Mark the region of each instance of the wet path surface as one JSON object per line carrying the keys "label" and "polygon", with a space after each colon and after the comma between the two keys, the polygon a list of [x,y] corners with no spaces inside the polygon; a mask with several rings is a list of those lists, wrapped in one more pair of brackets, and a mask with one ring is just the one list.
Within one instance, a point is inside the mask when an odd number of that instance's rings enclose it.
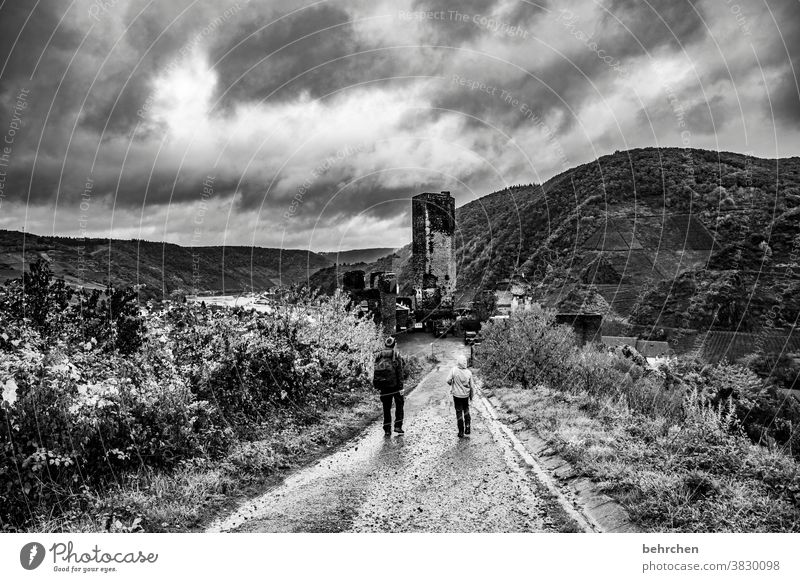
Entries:
{"label": "wet path surface", "polygon": [[[472,406],[472,436],[458,439],[453,403],[445,380],[458,355],[469,351],[458,339],[438,340],[433,348],[441,362],[406,399],[405,434],[384,438],[381,422],[377,422],[341,449],[289,477],[282,485],[247,503],[231,516],[212,524],[208,531],[299,532],[512,532],[549,531],[550,525],[534,479],[520,464],[517,456],[476,396]],[[400,346],[404,354],[431,350],[430,339],[416,337]]]}

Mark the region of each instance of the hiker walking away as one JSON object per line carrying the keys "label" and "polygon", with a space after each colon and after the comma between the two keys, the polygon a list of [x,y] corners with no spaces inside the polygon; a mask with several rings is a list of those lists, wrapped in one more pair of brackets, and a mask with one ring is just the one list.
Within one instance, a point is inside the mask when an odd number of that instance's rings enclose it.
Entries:
{"label": "hiker walking away", "polygon": [[403,363],[402,358],[395,348],[395,339],[389,336],[385,341],[385,349],[380,350],[375,357],[373,385],[379,391],[383,409],[383,426],[386,437],[391,435],[392,420],[391,411],[393,401],[395,406],[394,432],[401,434],[405,432],[402,427],[404,416],[403,373]]}
{"label": "hiker walking away", "polygon": [[473,397],[473,373],[467,368],[466,356],[459,356],[457,362],[457,366],[452,369],[446,382],[451,386],[451,395],[453,396],[456,412],[458,432],[458,437],[461,438],[471,433],[471,419],[469,409],[469,404]]}

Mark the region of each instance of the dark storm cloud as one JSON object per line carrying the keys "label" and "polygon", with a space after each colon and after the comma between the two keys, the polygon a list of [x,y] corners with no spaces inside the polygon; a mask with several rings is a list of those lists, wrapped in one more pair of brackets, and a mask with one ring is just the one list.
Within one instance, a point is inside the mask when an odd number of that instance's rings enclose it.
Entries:
{"label": "dark storm cloud", "polygon": [[[24,90],[29,94],[22,118],[22,129],[15,138],[12,172],[31,162],[41,140],[38,151],[44,158],[54,151],[53,146],[65,144],[68,138],[65,129],[69,121],[74,121],[77,110],[74,97],[80,86],[73,77],[65,77],[69,60],[83,38],[81,32],[58,24],[68,6],[52,1],[44,0],[31,12],[33,5],[28,3],[4,3],[0,17],[0,61],[5,63],[0,79],[0,99],[3,105],[3,126],[7,125],[18,94]],[[9,179],[15,184],[24,182],[12,173]],[[54,186],[50,184],[47,192],[52,193]],[[46,119],[47,133],[43,134]]]}
{"label": "dark storm cloud", "polygon": [[774,84],[769,87],[771,103],[766,103],[767,114],[776,116],[777,120],[783,122],[796,123],[800,122],[800,68],[797,63],[800,63],[800,3],[795,1],[788,1],[771,7],[773,16],[776,20],[777,28],[777,37],[765,56],[764,51],[759,50],[759,59],[763,66],[773,65],[782,66],[783,72]]}
{"label": "dark storm cloud", "polygon": [[[585,50],[577,50],[569,59],[553,58],[547,64],[528,71],[513,62],[497,62],[489,57],[485,59],[489,72],[485,75],[476,75],[470,64],[462,65],[455,64],[433,98],[435,106],[464,113],[472,117],[465,118],[465,123],[475,129],[484,128],[489,124],[505,132],[513,132],[515,128],[524,127],[560,113],[560,121],[550,128],[556,134],[563,134],[573,128],[576,113],[585,102],[603,98],[603,79],[613,79],[617,73],[593,53]],[[552,49],[541,44],[537,45],[543,52],[552,53]]]}
{"label": "dark storm cloud", "polygon": [[601,28],[618,36],[620,42],[613,48],[622,56],[639,54],[644,50],[651,52],[663,47],[680,50],[703,38],[708,32],[703,20],[703,10],[699,2],[692,0],[651,0],[644,2],[637,0],[611,0],[602,16]]}
{"label": "dark storm cloud", "polygon": [[[530,2],[522,0],[509,3],[498,0],[462,0],[455,2],[444,0],[415,0],[406,15],[421,23],[426,23],[431,31],[437,31],[437,38],[449,41],[453,44],[476,38],[487,33],[502,37],[527,37],[523,33],[527,27],[531,27],[535,19],[548,12],[548,2]],[[523,30],[511,30],[512,26]]]}
{"label": "dark storm cloud", "polygon": [[[420,45],[392,48],[378,38],[370,38],[355,33],[356,17],[345,9],[345,3],[315,5],[275,21],[279,13],[271,12],[254,18],[255,7],[248,7],[224,35],[214,41],[210,49],[210,60],[216,63],[220,75],[219,94],[224,95],[221,106],[227,110],[231,104],[243,102],[259,102],[269,97],[270,102],[292,100],[303,94],[313,99],[350,86],[379,79],[408,76],[443,75],[454,54],[446,49],[438,50],[425,45],[456,46],[477,38],[503,34],[471,21],[415,19],[412,15],[430,11],[454,12],[454,6],[420,1],[415,4],[412,11],[399,11],[382,15],[393,18],[393,25],[419,34]],[[476,16],[487,15],[494,4],[476,1],[458,4],[457,10],[461,15]],[[515,9],[513,13],[517,26],[527,23],[537,11]]]}
{"label": "dark storm cloud", "polygon": [[474,40],[486,32],[478,26],[470,19],[474,16],[490,14],[497,4],[497,0],[467,0],[455,3],[447,0],[416,0],[406,18],[413,18],[427,33],[424,38],[433,44],[452,45],[460,45],[469,41]]}
{"label": "dark storm cloud", "polygon": [[[5,3],[0,16],[2,26],[3,58],[8,57],[8,64],[0,78],[0,83],[4,105],[11,106],[15,95],[22,87],[28,91],[29,96],[23,118],[23,129],[15,139],[13,157],[8,178],[8,192],[19,201],[28,199],[29,184],[31,202],[49,201],[57,196],[62,164],[67,176],[77,173],[83,174],[75,185],[81,184],[86,174],[67,162],[76,160],[67,154],[67,147],[80,113],[80,105],[88,90],[92,73],[84,60],[92,54],[92,43],[85,43],[83,51],[77,52],[86,31],[71,26],[66,20],[59,24],[68,8],[67,4],[45,0],[30,13],[32,5],[17,3]],[[76,139],[72,145],[79,149],[82,145],[81,139]],[[21,37],[15,45],[10,44],[19,32]]]}
{"label": "dark storm cloud", "polygon": [[271,100],[296,98],[304,90],[313,98],[352,82],[352,67],[346,62],[338,62],[316,71],[311,70],[330,60],[344,57],[363,48],[355,41],[349,14],[342,8],[334,4],[323,4],[305,9],[278,21],[275,13],[254,18],[260,12],[256,6],[249,6],[223,36],[214,40],[210,48],[210,61],[216,63],[220,76],[220,93],[225,93],[223,105],[236,101],[261,101],[296,76],[280,93],[270,97]]}
{"label": "dark storm cloud", "polygon": [[[434,168],[423,168],[411,169],[403,168],[394,170],[390,169],[380,174],[359,175],[345,169],[321,177],[306,187],[297,187],[286,193],[260,191],[257,196],[242,199],[241,208],[253,209],[264,204],[285,219],[289,217],[296,226],[296,220],[319,220],[321,224],[334,225],[351,217],[360,215],[364,218],[387,220],[395,218],[408,210],[411,197],[420,192],[436,192],[450,187],[457,196],[462,194],[463,187]],[[493,178],[497,183],[497,177],[484,166],[477,165],[459,178],[465,183],[471,184],[486,183]],[[407,181],[410,175],[413,186],[387,186],[385,182],[386,176]]]}
{"label": "dark storm cloud", "polygon": [[[74,5],[64,19],[67,3],[44,0],[29,17],[30,5],[18,3],[5,3],[0,17],[3,58],[8,57],[8,64],[0,79],[3,102],[8,108],[21,87],[30,91],[23,122],[24,128],[15,141],[13,162],[8,175],[8,192],[17,199],[44,202],[54,199],[68,200],[71,193],[82,191],[87,177],[93,178],[95,191],[104,196],[116,193],[119,204],[139,205],[145,192],[164,201],[177,169],[155,164],[156,147],[137,151],[133,158],[125,159],[125,147],[109,147],[108,140],[117,134],[132,139],[132,131],[142,120],[139,112],[153,92],[152,80],[157,71],[175,59],[180,49],[214,12],[206,4],[187,1],[151,4],[142,12],[147,3],[117,4],[91,18],[85,6]],[[175,198],[197,197],[196,180],[179,181]],[[127,168],[126,180],[117,185],[124,160]],[[191,5],[196,11],[193,17],[180,11]],[[12,46],[13,39],[21,29],[20,40]],[[148,191],[147,184],[153,166],[153,179]],[[133,141],[139,141],[146,132],[140,131]]]}
{"label": "dark storm cloud", "polygon": [[[246,0],[224,2],[219,4],[206,0],[172,0],[168,2],[153,2],[149,0],[136,0],[125,6],[119,6],[121,21],[125,28],[114,41],[118,41],[115,47],[103,46],[96,54],[107,60],[100,73],[101,82],[94,86],[82,119],[82,125],[113,133],[124,133],[134,128],[141,119],[140,112],[153,92],[153,77],[165,70],[173,70],[181,65],[181,59],[189,55],[198,47],[206,49],[223,30],[230,30],[234,36],[242,36],[244,22],[252,22],[253,11]],[[104,14],[109,19],[115,15]]]}
{"label": "dark storm cloud", "polygon": [[783,74],[779,80],[775,85],[771,97],[771,111],[779,121],[794,123],[800,123],[800,88],[798,88],[800,72],[790,70]]}
{"label": "dark storm cloud", "polygon": [[[63,27],[56,28],[59,20],[68,7],[65,3],[43,0],[32,13],[33,4],[25,2],[7,2],[3,4],[0,21],[0,63],[4,63],[0,80],[0,93],[5,94],[30,77],[46,46],[50,54],[58,53],[67,54],[78,45],[81,35],[76,31]],[[44,65],[48,66],[48,61],[44,60]]]}
{"label": "dark storm cloud", "polygon": [[[751,42],[758,56],[758,61],[762,67],[780,67],[788,70],[800,55],[800,7],[800,3],[795,0],[771,0],[759,11],[755,5],[743,4],[741,22],[750,28],[739,27],[739,40],[744,43]],[[753,25],[761,25],[753,31]],[[766,37],[770,42],[761,41]],[[729,18],[735,18],[735,15],[730,15]]]}
{"label": "dark storm cloud", "polygon": [[213,183],[213,192],[216,197],[227,197],[232,196],[237,192],[243,196],[255,199],[259,194],[263,195],[263,189],[257,184],[239,184],[238,178],[223,175],[190,171],[172,172],[165,168],[158,175],[158,179],[152,180],[148,182],[146,178],[132,173],[124,174],[119,186],[115,186],[109,193],[115,201],[126,205],[127,201],[136,200],[140,201],[146,198],[156,204],[163,204],[167,201],[172,204],[194,201],[200,199],[204,191],[204,187],[207,182]]}
{"label": "dark storm cloud", "polygon": [[[22,83],[34,86],[36,114],[31,121],[43,122],[48,111],[51,118],[48,123],[66,126],[80,113],[82,128],[123,133],[135,126],[137,110],[150,91],[148,84],[153,73],[180,43],[185,30],[177,24],[169,25],[173,16],[158,4],[139,15],[144,2],[131,4],[124,10],[122,4],[112,6],[108,12],[99,13],[97,20],[91,17],[85,6],[71,5],[53,0],[42,0],[31,14],[28,3],[6,3],[2,10],[2,55],[9,55],[9,63],[0,80],[3,89]],[[111,28],[115,35],[109,33],[109,22],[116,19],[121,22],[120,26]],[[13,49],[10,44],[21,29],[23,34]],[[187,1],[169,3],[173,12]],[[59,145],[49,135],[43,145]],[[128,31],[123,36],[123,25],[128,26]]]}
{"label": "dark storm cloud", "polygon": [[[552,47],[534,37],[527,46],[555,56],[544,64],[526,71],[520,71],[513,60],[507,64],[493,62],[491,68],[492,76],[476,77],[470,70],[471,63],[460,69],[454,64],[449,81],[434,98],[436,106],[461,111],[475,117],[466,122],[476,128],[488,121],[507,132],[532,120],[558,116],[560,120],[551,130],[559,135],[573,130],[576,121],[575,114],[584,103],[604,99],[604,81],[612,81],[620,76],[618,69],[624,67],[626,59],[642,56],[663,47],[675,49],[680,43],[685,48],[703,39],[708,32],[700,17],[702,10],[693,8],[694,3],[667,1],[643,3],[626,0],[615,0],[599,16],[599,24],[587,19],[583,20],[569,10],[553,7],[547,19],[541,19],[541,10],[520,2],[516,10],[525,15],[528,23],[540,21],[541,26],[548,26],[574,41],[574,47],[566,53],[567,58],[556,57]],[[483,83],[492,91],[464,88],[452,75]],[[592,42],[609,57],[604,61],[596,52],[585,47]],[[514,99],[526,104],[531,113],[520,111],[520,107],[511,105]],[[609,66],[609,58],[617,67]]]}
{"label": "dark storm cloud", "polygon": [[[366,39],[354,33],[353,17],[340,5],[326,4],[305,9],[279,21],[270,23],[268,18],[252,18],[252,14],[242,14],[242,28],[232,27],[230,33],[216,41],[211,49],[211,61],[216,62],[220,75],[219,94],[225,94],[221,106],[250,101],[258,102],[268,97],[271,102],[291,100],[305,94],[313,99],[362,82],[408,76],[443,76],[453,67],[457,51],[429,48],[427,44],[458,47],[481,37],[494,39],[500,42],[513,42],[514,34],[499,26],[507,24],[520,28],[532,25],[535,18],[541,16],[541,10],[526,3],[517,3],[507,15],[491,15],[496,3],[474,0],[456,5],[426,0],[419,0],[413,4],[413,10],[396,12],[394,25],[420,31],[420,46],[388,47],[378,39]],[[428,12],[441,12],[450,14],[443,20],[410,17]],[[492,18],[493,24],[487,24],[484,18]],[[463,103],[469,108],[469,99]]]}
{"label": "dark storm cloud", "polygon": [[[408,197],[422,190],[474,188],[479,196],[508,182],[538,180],[507,136],[534,149],[553,146],[540,136],[545,132],[564,145],[568,159],[591,160],[595,149],[617,149],[620,141],[610,109],[614,105],[645,146],[678,135],[675,107],[668,93],[652,75],[639,87],[598,54],[596,47],[635,74],[663,62],[676,77],[669,80],[692,134],[710,139],[734,126],[741,100],[749,127],[757,131],[769,123],[770,103],[783,132],[800,121],[800,97],[792,65],[800,50],[800,5],[795,1],[769,2],[775,21],[763,7],[742,3],[742,17],[733,12],[729,3],[616,0],[559,5],[505,0],[447,2],[440,0],[337,0],[303,7],[290,0],[253,1],[219,0],[119,0],[92,18],[88,12],[92,0],[41,0],[23,28],[34,2],[5,2],[0,9],[0,62],[9,59],[0,80],[1,134],[9,124],[14,98],[24,88],[29,96],[5,184],[6,199],[28,201],[43,208],[57,200],[75,209],[88,178],[95,196],[135,213],[145,200],[149,209],[177,203],[188,207],[200,199],[204,180],[213,174],[215,196],[233,203],[233,211],[244,217],[261,209],[265,223],[287,212],[302,183],[326,157],[357,142],[368,146],[315,178],[304,191],[293,224],[298,228],[319,217],[331,229],[350,216],[383,223],[406,212]],[[171,99],[208,89],[210,113],[203,103],[182,118],[180,108],[154,99],[165,86]],[[170,74],[195,67],[207,85],[196,85]],[[445,143],[444,152],[407,145],[421,136]],[[741,140],[729,142],[719,144],[726,149],[759,148]],[[648,94],[643,103],[633,102],[633,89]],[[384,171],[395,163],[420,170]],[[545,166],[542,179],[564,168]],[[447,12],[444,19],[417,15],[432,12]],[[574,10],[574,26],[565,24],[565,15]],[[398,138],[382,150],[373,143]],[[538,161],[544,151],[525,152]]]}
{"label": "dark storm cloud", "polygon": [[[692,55],[693,60],[704,66],[702,81],[706,86],[721,81],[728,81],[736,90],[741,91],[753,86],[763,87],[762,72],[767,79],[767,86],[762,89],[761,113],[772,120],[773,115],[777,121],[796,122],[800,117],[800,93],[797,80],[799,76],[796,64],[800,58],[800,4],[795,0],[772,0],[768,4],[744,3],[723,3],[715,14],[719,20],[735,26],[731,39],[716,38],[723,46],[722,50],[715,47],[710,53],[700,56]],[[725,46],[746,49],[734,55],[726,54]],[[775,70],[783,71],[776,76],[770,73]]]}
{"label": "dark storm cloud", "polygon": [[342,183],[324,182],[312,186],[303,197],[296,214],[308,218],[312,217],[327,224],[363,213],[365,217],[382,218],[390,218],[396,216],[399,210],[404,210],[408,205],[410,197],[408,188],[388,188],[375,180],[369,178],[360,180],[353,177],[346,186]]}
{"label": "dark storm cloud", "polygon": [[686,122],[687,126],[693,133],[702,134],[713,134],[722,130],[725,123],[729,120],[732,109],[732,104],[729,104],[722,95],[716,95],[705,101],[701,101],[689,107],[686,116]]}
{"label": "dark storm cloud", "polygon": [[729,102],[721,95],[710,96],[707,101],[702,99],[691,103],[670,102],[666,95],[660,99],[640,110],[637,117],[640,123],[648,126],[652,124],[657,134],[679,134],[684,129],[698,135],[713,135],[723,129],[734,113],[734,104]]}

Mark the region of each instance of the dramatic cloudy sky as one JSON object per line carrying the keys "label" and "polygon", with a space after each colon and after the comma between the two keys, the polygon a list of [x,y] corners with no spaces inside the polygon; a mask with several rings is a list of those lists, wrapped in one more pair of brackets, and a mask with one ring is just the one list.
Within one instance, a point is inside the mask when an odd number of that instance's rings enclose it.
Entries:
{"label": "dramatic cloudy sky", "polygon": [[566,169],[619,149],[647,146],[685,146],[744,152],[770,158],[800,155],[800,91],[793,63],[800,51],[800,2],[761,0],[614,0],[548,3],[519,0],[335,0],[314,2],[253,0],[0,0],[0,227],[38,233],[166,240],[188,245],[239,244],[322,250],[406,244],[410,237],[409,197],[421,191],[452,190],[459,205],[508,185],[542,181]]}

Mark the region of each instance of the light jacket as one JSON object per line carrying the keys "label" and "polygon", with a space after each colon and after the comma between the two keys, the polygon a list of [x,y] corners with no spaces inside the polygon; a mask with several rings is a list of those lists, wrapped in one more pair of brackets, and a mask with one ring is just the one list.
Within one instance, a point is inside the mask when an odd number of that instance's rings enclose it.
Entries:
{"label": "light jacket", "polygon": [[457,362],[457,366],[452,369],[448,377],[447,381],[451,388],[450,392],[454,397],[465,398],[469,397],[473,387],[473,374],[467,367],[466,357],[460,356]]}

